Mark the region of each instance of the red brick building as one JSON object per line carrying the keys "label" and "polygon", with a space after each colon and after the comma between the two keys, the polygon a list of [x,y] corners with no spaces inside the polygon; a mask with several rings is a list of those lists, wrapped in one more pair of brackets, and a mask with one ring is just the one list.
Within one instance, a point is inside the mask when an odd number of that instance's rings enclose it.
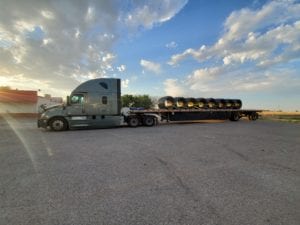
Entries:
{"label": "red brick building", "polygon": [[38,100],[37,91],[16,90],[4,89],[0,89],[0,113],[36,113],[37,103]]}

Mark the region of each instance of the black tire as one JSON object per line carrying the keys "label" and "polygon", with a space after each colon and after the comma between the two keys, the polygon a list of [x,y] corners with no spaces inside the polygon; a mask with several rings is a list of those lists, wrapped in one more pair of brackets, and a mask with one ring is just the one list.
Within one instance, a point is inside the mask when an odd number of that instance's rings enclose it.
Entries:
{"label": "black tire", "polygon": [[67,130],[68,126],[67,122],[64,118],[56,117],[54,118],[53,118],[49,121],[49,125],[51,129],[51,130],[56,131],[62,131]]}
{"label": "black tire", "polygon": [[257,120],[259,116],[258,113],[254,112],[248,116],[249,120],[255,121],[256,120]]}
{"label": "black tire", "polygon": [[240,114],[237,112],[232,112],[230,118],[229,117],[230,121],[238,121],[240,118]]}
{"label": "black tire", "polygon": [[143,119],[143,123],[144,125],[149,127],[154,126],[155,122],[155,118],[152,116],[147,116]]}
{"label": "black tire", "polygon": [[138,118],[136,117],[130,117],[128,120],[128,125],[131,127],[137,127],[138,126],[140,122]]}

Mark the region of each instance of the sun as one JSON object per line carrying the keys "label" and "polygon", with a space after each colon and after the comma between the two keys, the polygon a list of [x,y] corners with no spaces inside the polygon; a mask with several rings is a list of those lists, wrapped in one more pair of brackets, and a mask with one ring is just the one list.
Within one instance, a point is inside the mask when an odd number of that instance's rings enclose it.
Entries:
{"label": "sun", "polygon": [[0,75],[0,87],[6,86],[10,86],[10,82],[11,83],[9,78],[4,76],[1,76],[1,73]]}

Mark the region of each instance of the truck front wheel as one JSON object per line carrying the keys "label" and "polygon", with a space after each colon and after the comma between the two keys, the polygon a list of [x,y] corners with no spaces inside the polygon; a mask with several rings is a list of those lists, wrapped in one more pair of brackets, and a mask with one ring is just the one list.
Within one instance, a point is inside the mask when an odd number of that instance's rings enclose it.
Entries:
{"label": "truck front wheel", "polygon": [[49,121],[49,125],[52,130],[55,131],[62,131],[66,130],[68,126],[67,125],[67,121],[64,119],[59,117],[55,117],[57,118],[54,118]]}

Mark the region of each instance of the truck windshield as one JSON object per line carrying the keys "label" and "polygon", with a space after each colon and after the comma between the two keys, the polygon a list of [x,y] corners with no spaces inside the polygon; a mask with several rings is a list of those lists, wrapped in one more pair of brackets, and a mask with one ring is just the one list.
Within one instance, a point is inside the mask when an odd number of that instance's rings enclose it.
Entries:
{"label": "truck windshield", "polygon": [[80,104],[84,103],[84,95],[82,94],[74,94],[76,95],[72,95],[71,98],[71,104]]}

